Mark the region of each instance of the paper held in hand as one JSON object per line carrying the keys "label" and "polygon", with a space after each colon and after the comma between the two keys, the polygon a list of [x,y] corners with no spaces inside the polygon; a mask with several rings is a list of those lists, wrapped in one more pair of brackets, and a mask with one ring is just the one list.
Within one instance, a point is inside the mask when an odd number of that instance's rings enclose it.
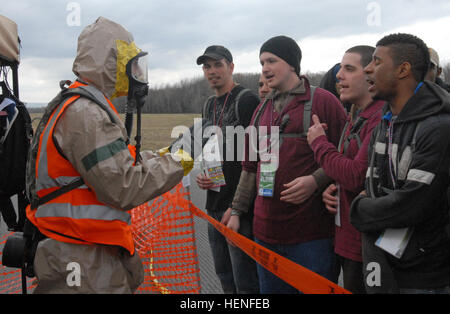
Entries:
{"label": "paper held in hand", "polygon": [[375,245],[397,258],[401,258],[413,233],[413,228],[404,228],[400,229],[385,229],[375,243]]}
{"label": "paper held in hand", "polygon": [[213,135],[208,141],[205,145],[203,149],[202,160],[202,169],[206,177],[210,178],[213,182],[213,186],[209,189],[218,192],[220,191],[220,187],[226,185],[226,183],[222,167],[222,160],[220,152],[219,143],[217,135]]}

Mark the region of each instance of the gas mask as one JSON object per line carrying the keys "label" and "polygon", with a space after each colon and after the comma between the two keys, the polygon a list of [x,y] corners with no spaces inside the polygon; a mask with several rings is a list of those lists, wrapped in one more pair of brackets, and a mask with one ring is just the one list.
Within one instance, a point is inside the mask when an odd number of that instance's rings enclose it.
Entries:
{"label": "gas mask", "polygon": [[141,131],[141,111],[142,107],[145,103],[148,93],[148,74],[147,57],[148,53],[141,51],[126,64],[126,73],[128,78],[129,84],[126,111],[125,125],[129,139],[131,135],[133,124],[133,113],[136,108],[137,114],[137,127],[135,141],[136,139],[136,164],[140,161]]}
{"label": "gas mask", "polygon": [[134,57],[130,60],[126,66],[126,73],[128,77],[129,82],[128,97],[128,105],[132,108],[138,108],[143,106],[148,93],[148,76],[147,57],[148,53],[141,51]]}

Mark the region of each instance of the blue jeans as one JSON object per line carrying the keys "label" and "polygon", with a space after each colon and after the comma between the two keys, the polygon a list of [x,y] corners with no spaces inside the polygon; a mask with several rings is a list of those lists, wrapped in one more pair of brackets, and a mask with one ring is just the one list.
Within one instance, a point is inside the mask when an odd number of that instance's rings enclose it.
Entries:
{"label": "blue jeans", "polygon": [[[256,262],[240,249],[228,244],[225,237],[210,224],[208,224],[208,236],[214,262],[216,273],[221,283],[224,294],[255,294],[259,293],[258,280],[256,266]],[[242,215],[240,218],[240,226],[239,233],[251,239],[253,237],[252,230],[253,217],[248,215]],[[219,221],[220,221],[224,213],[223,211],[207,211],[208,215]]]}
{"label": "blue jeans", "polygon": [[[333,238],[329,239],[323,239],[297,244],[287,245],[289,244],[269,244],[255,238],[255,242],[280,255],[291,260],[296,263],[334,282],[337,280],[334,248],[333,243]],[[258,264],[257,268],[258,272],[260,291],[261,294],[295,294],[300,292],[287,283]]]}

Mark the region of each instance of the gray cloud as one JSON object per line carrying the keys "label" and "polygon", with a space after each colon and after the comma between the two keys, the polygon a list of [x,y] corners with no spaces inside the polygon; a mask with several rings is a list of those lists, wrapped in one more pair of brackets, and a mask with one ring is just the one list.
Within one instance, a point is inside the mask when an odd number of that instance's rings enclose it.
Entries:
{"label": "gray cloud", "polygon": [[[293,37],[301,43],[303,39],[311,36],[336,38],[364,33],[382,33],[401,26],[450,15],[450,5],[447,0],[398,0],[394,1],[348,0],[343,1],[327,0],[314,1],[308,0],[280,0],[276,1],[260,0],[229,0],[225,1],[207,0],[146,0],[111,1],[89,0],[70,1],[52,0],[44,1],[18,0],[12,5],[3,7],[1,14],[17,22],[22,43],[22,59],[73,59],[76,53],[77,37],[85,26],[94,22],[97,17],[103,16],[121,24],[133,34],[137,45],[149,50],[151,67],[171,71],[194,66],[195,58],[202,53],[206,46],[213,44],[222,44],[228,47],[234,55],[245,52],[257,51],[263,42],[273,36],[282,34]],[[67,26],[67,5],[71,2],[79,3],[81,10],[81,26]],[[367,8],[371,2],[380,9],[380,26],[368,26],[367,18],[372,12]],[[53,69],[40,67],[44,75]],[[63,72],[70,75],[72,69]]]}
{"label": "gray cloud", "polygon": [[[325,0],[317,1],[281,0],[277,1],[253,0],[241,1],[231,0],[224,2],[206,0],[136,1],[106,1],[90,0],[74,1],[80,4],[81,12],[81,27],[69,27],[66,22],[67,16],[70,12],[65,9],[69,1],[52,0],[45,1],[18,0],[14,5],[3,8],[3,14],[17,22],[23,43],[23,55],[35,57],[69,57],[74,55],[76,47],[76,39],[83,27],[93,22],[99,16],[105,16],[123,25],[134,34],[136,42],[142,45],[149,45],[161,50],[188,50],[219,42],[235,47],[239,47],[243,50],[258,47],[267,39],[275,35],[284,34],[299,40],[313,34],[320,36],[339,36],[367,32],[385,30],[423,19],[430,19],[450,13],[448,1],[411,0],[389,1],[349,0],[343,1]],[[381,27],[369,27],[366,22],[368,13],[367,5],[372,2],[378,3],[381,9]]]}

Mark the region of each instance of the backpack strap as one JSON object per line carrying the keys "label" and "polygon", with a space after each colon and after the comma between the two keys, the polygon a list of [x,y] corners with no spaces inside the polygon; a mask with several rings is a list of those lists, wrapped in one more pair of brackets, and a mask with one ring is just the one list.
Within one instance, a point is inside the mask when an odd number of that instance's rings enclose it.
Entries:
{"label": "backpack strap", "polygon": [[212,95],[208,97],[203,106],[203,110],[202,115],[203,118],[206,118],[206,114],[208,113],[208,106],[210,103],[213,98],[214,100],[215,95]]}
{"label": "backpack strap", "polygon": [[368,120],[378,113],[380,111],[375,111],[371,116],[367,118],[360,116],[357,117],[355,122],[350,130],[350,135],[346,138],[345,139],[345,134],[350,121],[348,121],[345,125],[340,139],[338,148],[339,152],[345,153],[352,139],[356,139],[358,147],[359,148],[361,147],[362,143],[362,141],[360,137],[360,133]]}
{"label": "backpack strap", "polygon": [[[52,109],[54,109],[58,106],[63,104],[70,97],[79,95],[92,101],[101,107],[105,111],[106,111],[110,119],[113,123],[117,123],[117,116],[109,110],[110,106],[105,97],[99,90],[94,87],[87,85],[89,86],[80,86],[76,88],[63,88],[60,99],[59,104]],[[84,185],[84,181],[82,177],[48,194],[41,198],[36,195],[30,195],[32,196],[30,201],[32,210],[58,197],[83,185]],[[30,162],[34,165],[37,157],[37,151],[36,154],[31,154],[31,158]],[[40,134],[36,134],[37,137],[40,137]],[[51,109],[50,114],[54,111]],[[32,168],[34,172],[34,167],[32,167]]]}
{"label": "backpack strap", "polygon": [[303,119],[303,132],[301,137],[306,137],[309,129],[311,125],[311,116],[313,101],[315,93],[316,87],[311,85],[310,88],[310,99],[304,104]]}
{"label": "backpack strap", "polygon": [[254,121],[254,125],[258,130],[259,125],[259,121],[261,116],[265,109],[269,100],[270,99],[265,99],[265,100],[261,106],[259,108],[255,115]]}
{"label": "backpack strap", "polygon": [[[303,118],[303,133],[288,133],[280,132],[280,138],[304,138],[306,137],[311,124],[311,118],[312,106],[315,94],[316,86],[311,86],[310,89],[311,96],[309,100],[304,103]],[[254,125],[257,129],[259,126],[259,120],[261,115],[264,111],[269,99],[266,99],[263,104],[255,114]],[[287,119],[282,119],[282,124],[286,125],[289,121],[289,115],[285,115],[288,117]],[[282,126],[281,129],[285,129]]]}
{"label": "backpack strap", "polygon": [[338,146],[338,150],[339,152],[343,152],[342,147],[344,142],[345,136],[346,131],[349,124],[350,124],[350,120],[349,122],[348,120],[344,126],[339,142]]}
{"label": "backpack strap", "polygon": [[285,133],[283,132],[285,125],[287,125],[289,117],[288,118],[288,119],[284,121],[285,123],[280,128],[280,138],[306,138],[307,136],[308,131],[311,125],[311,118],[312,108],[315,92],[317,87],[311,85],[310,88],[310,99],[304,103],[303,116],[303,132],[301,133]]}
{"label": "backpack strap", "polygon": [[347,122],[344,128],[343,134],[342,134],[338,149],[344,153],[346,152],[350,143],[351,139],[356,139],[358,147],[359,148],[361,147],[362,143],[361,139],[359,134],[366,123],[368,119],[363,117],[359,116],[356,120],[352,127],[351,127],[349,136],[345,139],[345,133],[348,126],[349,122]]}
{"label": "backpack strap", "polygon": [[94,102],[102,108],[108,115],[110,119],[113,123],[117,123],[117,118],[115,114],[114,114],[109,110],[110,106],[102,92],[92,86],[86,85],[88,86],[80,86],[75,88],[65,89],[63,92],[63,98],[67,99],[72,96],[80,95],[80,96],[88,99]]}
{"label": "backpack strap", "polygon": [[80,176],[80,178],[67,185],[64,186],[40,198],[40,197],[33,198],[31,202],[31,208],[34,209],[60,196],[81,186],[84,185],[84,181]]}
{"label": "backpack strap", "polygon": [[240,124],[241,119],[240,121],[239,108],[239,102],[240,98],[246,93],[251,91],[249,90],[251,89],[243,88],[237,95],[235,99],[235,114],[239,124]]}

